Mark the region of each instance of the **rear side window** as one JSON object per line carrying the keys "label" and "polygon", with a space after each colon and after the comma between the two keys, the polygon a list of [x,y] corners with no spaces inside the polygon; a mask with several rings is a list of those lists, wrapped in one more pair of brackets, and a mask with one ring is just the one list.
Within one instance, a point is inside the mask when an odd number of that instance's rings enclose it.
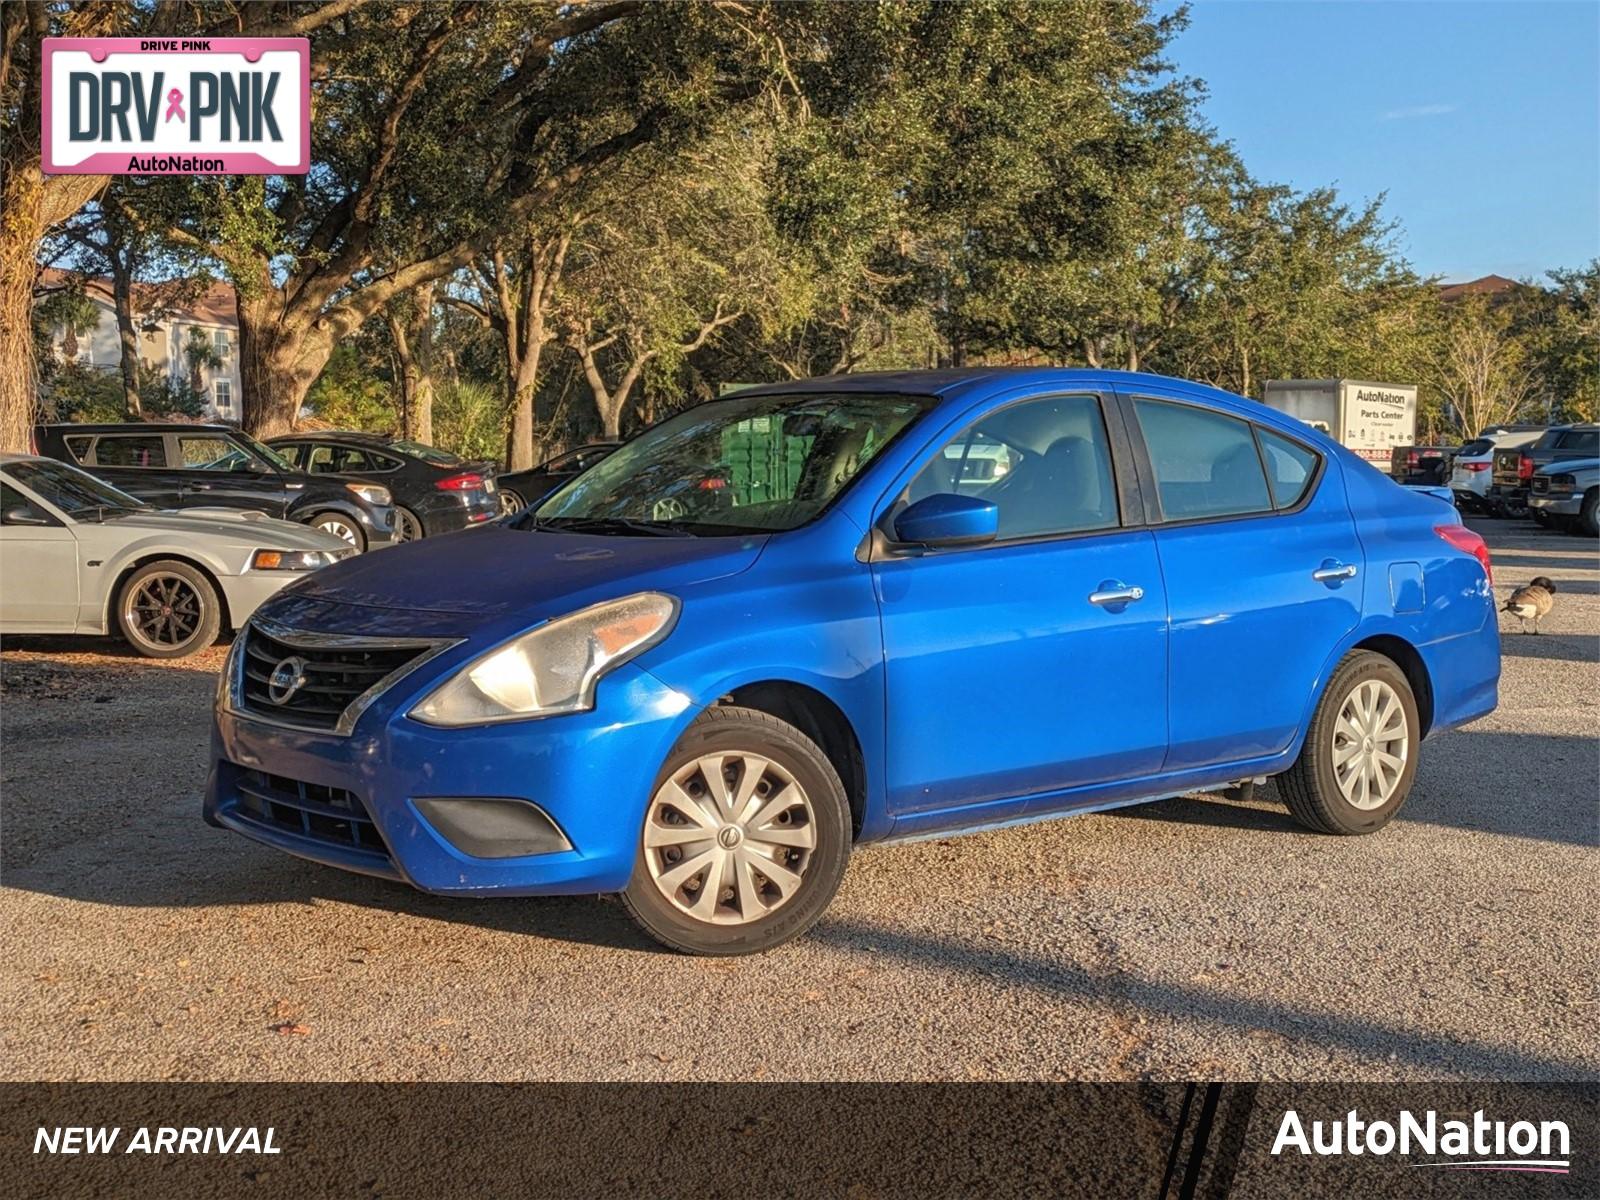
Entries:
{"label": "rear side window", "polygon": [[104,435],[99,437],[95,445],[95,458],[97,466],[163,468],[167,465],[163,438],[159,436],[121,435]]}
{"label": "rear side window", "polygon": [[1561,450],[1574,450],[1591,454],[1600,453],[1600,430],[1588,429],[1586,430],[1568,430],[1561,434],[1555,448]]}
{"label": "rear side window", "polygon": [[1249,424],[1242,420],[1191,406],[1136,399],[1135,408],[1154,471],[1164,518],[1170,521],[1222,517],[1273,511],[1272,500]]}
{"label": "rear side window", "polygon": [[1258,426],[1257,431],[1268,472],[1268,481],[1274,505],[1279,509],[1292,507],[1302,499],[1310,486],[1318,464],[1318,455],[1309,448]]}

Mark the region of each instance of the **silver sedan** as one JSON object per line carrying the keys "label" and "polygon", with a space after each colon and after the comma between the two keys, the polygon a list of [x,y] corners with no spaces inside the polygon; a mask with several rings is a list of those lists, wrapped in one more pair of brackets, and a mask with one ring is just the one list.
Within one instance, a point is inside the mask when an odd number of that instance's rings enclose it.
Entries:
{"label": "silver sedan", "polygon": [[226,509],[158,510],[66,463],[34,456],[0,453],[0,633],[122,634],[141,655],[178,659],[211,645],[224,627],[236,629],[274,592],[310,571],[356,552],[337,536],[255,512]]}

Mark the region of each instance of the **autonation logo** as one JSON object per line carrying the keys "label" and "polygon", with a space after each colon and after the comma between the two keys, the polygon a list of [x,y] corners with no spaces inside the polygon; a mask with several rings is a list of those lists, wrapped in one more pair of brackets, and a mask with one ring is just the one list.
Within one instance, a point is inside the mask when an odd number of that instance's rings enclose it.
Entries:
{"label": "autonation logo", "polygon": [[1353,1109],[1343,1119],[1311,1121],[1309,1133],[1298,1111],[1290,1109],[1284,1113],[1271,1152],[1275,1157],[1296,1149],[1302,1156],[1443,1156],[1439,1161],[1407,1163],[1403,1165],[1475,1171],[1497,1171],[1555,1174],[1569,1174],[1570,1132],[1563,1121],[1491,1121],[1481,1109],[1473,1113],[1470,1120],[1443,1119],[1433,1110],[1420,1116],[1402,1109],[1393,1120],[1365,1120]]}

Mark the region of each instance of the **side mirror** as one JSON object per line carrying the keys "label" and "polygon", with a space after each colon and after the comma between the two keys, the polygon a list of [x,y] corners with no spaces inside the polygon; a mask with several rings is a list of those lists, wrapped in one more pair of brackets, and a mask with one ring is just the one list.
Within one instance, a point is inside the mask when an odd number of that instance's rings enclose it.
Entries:
{"label": "side mirror", "polygon": [[7,526],[48,526],[51,522],[47,517],[26,505],[19,505],[6,510],[0,518],[0,524]]}
{"label": "side mirror", "polygon": [[974,545],[994,541],[998,532],[998,506],[993,502],[954,493],[938,493],[914,502],[898,514],[894,521],[896,541],[932,547]]}

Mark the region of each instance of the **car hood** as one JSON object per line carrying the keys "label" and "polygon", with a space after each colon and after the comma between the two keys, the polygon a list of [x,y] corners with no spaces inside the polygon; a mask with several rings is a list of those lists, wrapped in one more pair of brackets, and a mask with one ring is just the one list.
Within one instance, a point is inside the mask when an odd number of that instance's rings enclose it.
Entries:
{"label": "car hood", "polygon": [[765,543],[766,536],[691,538],[602,536],[560,532],[537,532],[492,525],[401,545],[349,559],[318,571],[282,594],[285,607],[303,601],[442,614],[468,614],[487,619],[516,612],[535,620],[570,610],[574,604],[642,590],[682,587],[739,573],[753,564]]}
{"label": "car hood", "polygon": [[297,550],[347,550],[347,543],[335,536],[301,524],[271,517],[258,511],[200,507],[181,510],[162,510],[119,516],[90,526],[131,536],[150,534],[181,537],[191,536],[261,549]]}
{"label": "car hood", "polygon": [[1551,475],[1557,474],[1576,473],[1600,469],[1600,459],[1588,458],[1586,459],[1558,459],[1538,468],[1536,473]]}

